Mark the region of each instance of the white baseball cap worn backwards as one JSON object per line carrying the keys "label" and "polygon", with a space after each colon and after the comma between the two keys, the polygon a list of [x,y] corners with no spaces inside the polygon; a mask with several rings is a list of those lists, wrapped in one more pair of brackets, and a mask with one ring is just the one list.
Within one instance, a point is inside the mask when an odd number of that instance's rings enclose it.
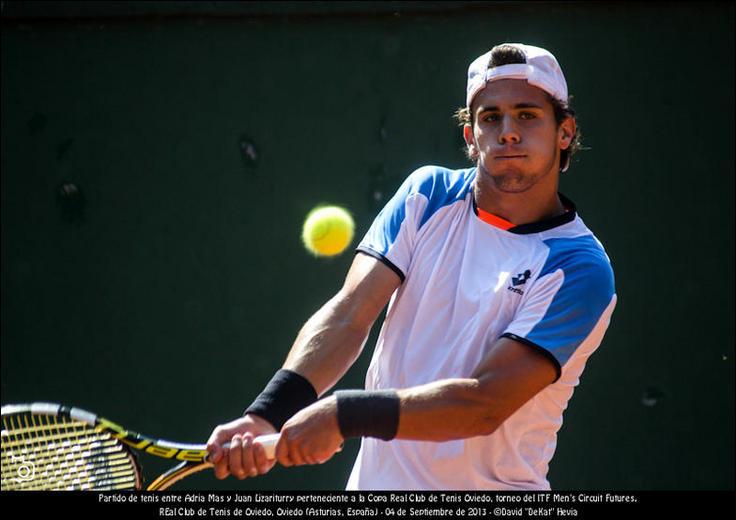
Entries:
{"label": "white baseball cap worn backwards", "polygon": [[568,94],[567,83],[557,60],[550,52],[542,48],[518,43],[508,43],[503,45],[512,46],[521,51],[526,57],[526,64],[510,64],[489,68],[492,50],[480,56],[472,62],[468,70],[466,105],[469,109],[475,96],[491,82],[503,79],[524,79],[530,84],[543,90],[564,103],[568,103]]}

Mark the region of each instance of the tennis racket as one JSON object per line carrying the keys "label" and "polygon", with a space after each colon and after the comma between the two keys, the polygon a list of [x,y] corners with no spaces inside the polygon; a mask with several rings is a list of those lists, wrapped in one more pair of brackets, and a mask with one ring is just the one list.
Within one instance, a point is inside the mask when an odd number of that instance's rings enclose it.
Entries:
{"label": "tennis racket", "polygon": [[[2,490],[141,490],[143,486],[140,468],[133,449],[159,457],[180,461],[178,465],[162,474],[146,487],[147,491],[164,490],[183,478],[213,466],[207,459],[206,445],[186,444],[151,438],[126,429],[106,419],[84,410],[51,403],[34,403],[2,406],[2,430],[1,434],[2,452]],[[277,433],[258,437],[256,441],[264,445],[268,459],[274,459],[275,446],[279,437]]]}

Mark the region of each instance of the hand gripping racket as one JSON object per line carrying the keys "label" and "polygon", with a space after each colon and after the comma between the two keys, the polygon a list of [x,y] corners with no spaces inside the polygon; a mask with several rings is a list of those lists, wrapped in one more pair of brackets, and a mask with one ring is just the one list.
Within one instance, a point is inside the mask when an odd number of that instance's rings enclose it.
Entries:
{"label": "hand gripping racket", "polygon": [[[131,448],[160,457],[182,462],[161,475],[146,487],[146,491],[165,490],[176,482],[192,474],[211,467],[205,445],[177,443],[148,437],[126,429],[106,419],[84,410],[50,403],[35,403],[2,406],[2,490],[140,490],[143,486],[140,468]],[[279,433],[259,437],[254,439],[265,447],[268,459],[273,459]]]}

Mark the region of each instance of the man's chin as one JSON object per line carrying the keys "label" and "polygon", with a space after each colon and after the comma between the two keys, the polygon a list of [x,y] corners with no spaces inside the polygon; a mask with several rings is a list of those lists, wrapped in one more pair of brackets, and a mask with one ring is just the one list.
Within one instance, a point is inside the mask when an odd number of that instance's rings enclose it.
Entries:
{"label": "man's chin", "polygon": [[495,188],[499,191],[507,193],[522,193],[527,191],[533,187],[535,183],[532,177],[517,171],[513,172],[506,171],[502,172],[497,172],[489,173],[488,175]]}
{"label": "man's chin", "polygon": [[484,167],[480,167],[481,174],[492,184],[495,190],[506,193],[523,193],[528,191],[533,188],[539,179],[536,175],[518,166],[509,164],[501,167],[496,167],[489,170]]}

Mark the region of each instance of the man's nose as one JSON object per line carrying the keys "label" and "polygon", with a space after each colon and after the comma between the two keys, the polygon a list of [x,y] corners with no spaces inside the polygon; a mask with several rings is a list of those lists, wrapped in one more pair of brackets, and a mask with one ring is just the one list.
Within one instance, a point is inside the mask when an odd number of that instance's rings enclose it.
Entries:
{"label": "man's nose", "polygon": [[521,136],[512,117],[508,116],[503,116],[501,124],[499,138],[499,144],[514,143],[519,143],[521,140]]}

